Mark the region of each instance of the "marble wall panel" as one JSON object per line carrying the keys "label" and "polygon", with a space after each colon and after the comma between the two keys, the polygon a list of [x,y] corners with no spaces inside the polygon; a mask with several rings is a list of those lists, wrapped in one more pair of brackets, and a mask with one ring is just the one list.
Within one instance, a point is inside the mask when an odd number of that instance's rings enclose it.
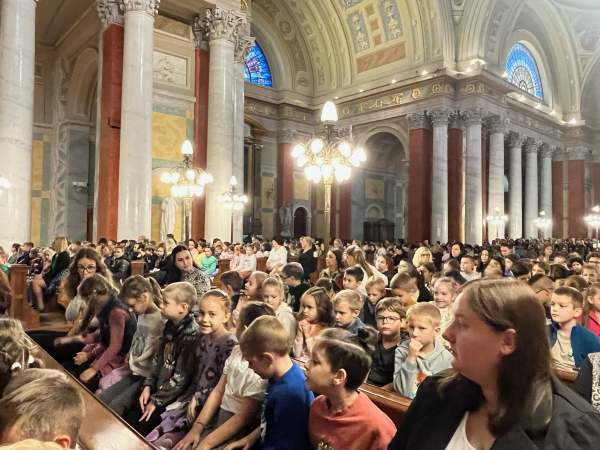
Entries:
{"label": "marble wall panel", "polygon": [[49,208],[50,184],[50,177],[51,169],[50,165],[51,147],[51,135],[42,133],[34,133],[33,137],[32,166],[32,195],[31,218],[31,229],[30,240],[37,246],[46,246],[50,244],[48,234]]}
{"label": "marble wall panel", "polygon": [[90,130],[82,130],[77,128],[69,130],[69,144],[66,194],[67,208],[67,235],[73,240],[77,240],[82,241],[87,239],[87,220],[88,198],[88,188],[76,188],[73,184],[74,182],[89,183],[89,170]]}
{"label": "marble wall panel", "polygon": [[365,194],[365,198],[370,199],[378,199],[383,200],[385,195],[384,188],[384,181],[380,179],[366,178],[365,181],[365,186],[364,190]]}
{"label": "marble wall panel", "polygon": [[305,178],[295,178],[294,183],[294,200],[304,200],[308,201],[310,198],[310,186],[309,181]]}
{"label": "marble wall panel", "polygon": [[188,69],[188,60],[185,58],[161,52],[154,50],[153,55],[153,80],[164,83],[171,84],[183,87],[188,87],[188,81],[187,77]]}

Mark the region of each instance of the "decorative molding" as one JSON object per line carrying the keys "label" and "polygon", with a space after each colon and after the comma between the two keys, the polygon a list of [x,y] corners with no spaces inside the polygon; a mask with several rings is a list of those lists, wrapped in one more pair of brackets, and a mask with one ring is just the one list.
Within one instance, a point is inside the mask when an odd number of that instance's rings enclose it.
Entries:
{"label": "decorative molding", "polygon": [[100,18],[104,26],[107,27],[113,23],[122,24],[124,23],[124,10],[125,12],[124,0],[98,0],[97,5],[97,9]]}
{"label": "decorative molding", "polygon": [[600,150],[595,150],[591,152],[591,154],[593,158],[594,163],[596,164],[600,163]]}
{"label": "decorative molding", "polygon": [[585,160],[588,153],[588,148],[586,147],[574,147],[570,148],[565,149],[565,155],[568,161],[569,160]]}
{"label": "decorative molding", "polygon": [[226,10],[217,5],[214,12],[210,9],[206,9],[206,16],[203,22],[208,34],[210,41],[220,39],[228,40],[235,43],[238,34],[241,27],[247,23],[246,14],[236,12],[235,10]]}
{"label": "decorative molding", "polygon": [[560,140],[565,133],[554,126],[541,122],[534,118],[528,116],[516,111],[508,109],[508,115],[512,124],[520,125],[530,129],[554,138]]}
{"label": "decorative molding", "polygon": [[202,18],[199,14],[196,14],[193,19],[192,30],[194,38],[195,47],[209,52],[209,40],[208,31]]}
{"label": "decorative molding", "polygon": [[552,158],[553,154],[554,154],[557,148],[557,146],[548,144],[547,143],[543,143],[540,150],[540,157],[543,158]]}
{"label": "decorative molding", "polygon": [[234,57],[235,63],[240,64],[245,64],[249,52],[255,44],[255,38],[250,36],[243,35],[239,35],[236,39],[235,44],[235,50]]}
{"label": "decorative molding", "polygon": [[155,103],[182,109],[190,111],[194,109],[195,97],[177,93],[169,90],[155,89],[153,91],[153,103]]}
{"label": "decorative molding", "polygon": [[431,122],[428,117],[426,113],[416,113],[412,114],[409,114],[407,117],[409,125],[409,130],[427,129],[431,129]]}
{"label": "decorative molding", "polygon": [[158,13],[159,5],[161,0],[124,0],[125,6],[125,13],[133,11],[141,11],[153,16]]}
{"label": "decorative molding", "polygon": [[507,136],[509,130],[510,120],[507,116],[492,116],[484,120],[486,126],[488,127],[491,134],[495,134],[499,133]]}
{"label": "decorative molding", "polygon": [[188,60],[182,57],[153,50],[153,79],[158,82],[180,86],[184,87],[188,87]]}
{"label": "decorative molding", "polygon": [[564,149],[558,148],[553,152],[552,159],[552,161],[555,162],[563,162],[565,158],[565,154]]}
{"label": "decorative molding", "polygon": [[290,143],[294,142],[295,138],[296,138],[297,132],[296,130],[288,129],[277,130],[277,136],[276,138],[278,143]]}
{"label": "decorative molding", "polygon": [[340,139],[347,141],[352,141],[353,139],[353,129],[352,125],[348,125],[350,126],[342,127],[337,129],[337,134]]}
{"label": "decorative molding", "polygon": [[530,139],[524,144],[523,148],[526,154],[527,153],[535,153],[537,154],[542,144],[541,140],[534,139]]}
{"label": "decorative molding", "polygon": [[528,138],[524,134],[520,133],[516,133],[514,134],[510,134],[508,139],[510,148],[522,148],[524,143]]}
{"label": "decorative molding", "polygon": [[466,126],[482,125],[483,119],[487,114],[487,111],[483,108],[471,108],[461,112],[461,114],[464,119]]}
{"label": "decorative molding", "polygon": [[432,123],[433,127],[447,127],[449,123],[449,118],[456,114],[455,110],[448,108],[444,107],[442,108],[437,108],[427,112],[427,116],[428,115]]}

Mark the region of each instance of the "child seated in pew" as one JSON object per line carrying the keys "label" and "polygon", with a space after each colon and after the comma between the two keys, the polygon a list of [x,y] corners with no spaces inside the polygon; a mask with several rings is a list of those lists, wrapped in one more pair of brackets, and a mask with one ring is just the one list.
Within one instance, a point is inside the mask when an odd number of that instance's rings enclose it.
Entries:
{"label": "child seated in pew", "polygon": [[433,375],[447,369],[451,368],[452,354],[444,347],[439,339],[441,316],[438,308],[430,303],[420,303],[412,307],[407,317],[410,339],[401,343],[396,350],[393,383],[395,391],[409,398],[415,398],[418,388],[428,375]]}
{"label": "child seated in pew", "polygon": [[232,310],[236,310],[239,299],[244,286],[244,281],[240,273],[234,270],[230,270],[222,274],[220,278],[220,288],[229,295],[232,303]]}
{"label": "child seated in pew", "polygon": [[284,302],[284,287],[282,282],[278,276],[272,276],[267,277],[262,286],[263,298],[263,302],[272,307],[275,312],[276,316],[285,327],[290,334],[290,342],[293,342],[296,335],[297,323],[292,310],[288,304]]}
{"label": "child seated in pew", "polygon": [[297,262],[292,262],[284,265],[281,270],[281,276],[288,288],[289,296],[290,297],[288,302],[292,308],[294,312],[298,312],[300,305],[300,300],[302,296],[311,286],[308,284],[301,281],[304,275],[304,270],[301,264]]}
{"label": "child seated in pew", "polygon": [[369,325],[375,328],[377,327],[376,308],[379,301],[385,297],[386,293],[386,287],[384,281],[379,277],[371,277],[367,282],[365,287],[367,292],[367,297],[364,301],[361,313],[360,318],[365,325]]}
{"label": "child seated in pew", "polygon": [[162,293],[156,280],[152,278],[145,278],[137,275],[127,279],[121,288],[120,297],[137,317],[137,328],[132,341],[131,349],[128,356],[128,364],[114,370],[107,376],[100,380],[99,389],[96,393],[100,399],[118,415],[124,417],[137,402],[142,392],[145,379],[149,376],[152,368],[153,359],[160,346],[166,320],[162,317]]}
{"label": "child seated in pew", "polygon": [[583,300],[582,294],[573,287],[559,287],[554,291],[551,301],[551,313],[553,322],[549,326],[549,339],[552,357],[556,369],[570,372],[577,371],[589,353],[600,352],[600,338],[577,322],[577,318],[582,314]]}
{"label": "child seated in pew", "polygon": [[251,274],[255,272],[257,268],[257,257],[255,253],[255,247],[251,244],[247,244],[244,250],[245,254],[241,257],[240,266],[236,269],[244,279],[248,278]]}
{"label": "child seated in pew", "polygon": [[144,248],[144,257],[143,259],[145,263],[144,268],[144,274],[147,274],[155,268],[156,264],[156,260],[158,259],[158,255],[156,255],[156,249],[153,245],[149,245]]}
{"label": "child seated in pew", "polygon": [[290,344],[288,332],[276,317],[263,316],[255,320],[242,335],[240,342],[240,348],[244,359],[248,361],[250,368],[263,379],[269,381],[263,403],[261,425],[247,436],[229,445],[227,449],[250,449],[260,441],[264,450],[304,450],[309,448],[308,425],[310,406],[315,396],[306,388],[306,378],[301,368],[289,356]]}
{"label": "child seated in pew", "polygon": [[299,320],[297,333],[293,345],[293,354],[295,359],[304,362],[310,358],[312,348],[314,340],[319,334],[323,330],[334,326],[335,322],[333,311],[333,305],[327,292],[322,288],[316,286],[307,290],[301,299],[301,306],[298,315]]}
{"label": "child seated in pew", "polygon": [[402,303],[408,314],[412,307],[417,304],[418,290],[415,279],[410,277],[407,273],[398,273],[391,279],[390,288],[393,296],[398,297]]}
{"label": "child seated in pew", "polygon": [[372,356],[372,364],[368,379],[368,383],[378,386],[384,386],[393,383],[395,354],[396,349],[401,342],[411,338],[406,330],[406,312],[399,299],[393,297],[382,299],[377,305],[376,310],[377,324],[377,328],[379,332],[379,337]]}
{"label": "child seated in pew", "polygon": [[367,296],[366,290],[362,284],[365,274],[361,267],[350,267],[344,270],[343,282],[344,290],[351,290],[356,292],[360,297],[362,301],[366,300]]}
{"label": "child seated in pew", "polygon": [[173,402],[166,406],[165,411],[161,416],[162,421],[145,437],[153,446],[171,449],[182,439],[186,436],[187,432],[221,377],[224,365],[232,350],[238,342],[236,336],[227,330],[226,326],[230,317],[231,307],[231,300],[225,292],[215,289],[204,294],[200,302],[198,321],[200,325],[200,332],[192,350],[195,362],[192,370],[193,380],[186,391]]}
{"label": "child seated in pew", "polygon": [[599,275],[598,270],[594,264],[584,264],[583,267],[582,272],[582,276],[590,285],[598,282],[599,278]]}
{"label": "child seated in pew", "polygon": [[207,246],[205,249],[205,258],[202,258],[200,268],[210,277],[211,281],[216,275],[217,270],[218,266],[218,259],[214,255],[216,250]]}
{"label": "child seated in pew", "polygon": [[25,333],[21,322],[17,319],[6,316],[0,316],[0,399],[5,388],[12,378],[13,373],[32,367],[36,367],[40,364],[30,355],[29,348],[33,345]]}
{"label": "child seated in pew", "polygon": [[164,328],[160,346],[154,357],[149,375],[143,383],[144,388],[138,402],[139,406],[134,405],[124,417],[127,422],[144,437],[162,421],[160,415],[164,412],[166,407],[187,391],[193,380],[196,367],[194,355],[200,328],[192,311],[197,307],[197,294],[194,286],[187,282],[179,282],[169,285],[163,292],[162,314],[167,321]]}
{"label": "child seated in pew", "polygon": [[[62,377],[51,374],[46,375],[23,384],[15,384],[13,389],[9,386],[4,396],[0,401],[0,446],[11,444],[28,439],[33,439],[55,443],[64,449],[75,448],[79,432],[85,413],[83,399],[73,384]],[[41,369],[30,369],[26,371]]]}
{"label": "child seated in pew", "polygon": [[[445,277],[439,279],[436,283],[434,289],[434,300],[433,302],[439,310],[441,315],[440,330],[440,337],[454,320],[454,314],[452,306],[459,292],[460,286],[457,282],[450,278]],[[442,339],[443,345],[448,346],[446,341]]]}
{"label": "child seated in pew", "polygon": [[[115,289],[111,283],[99,274],[84,279],[77,290],[87,305],[85,313],[78,330],[77,335],[85,336],[84,341],[85,347],[73,358],[73,362],[69,362],[63,366],[80,380],[93,392],[97,389],[101,378],[110,374],[113,370],[122,366],[126,363],[126,355],[130,349],[137,326],[135,317],[129,312],[128,308],[119,298]],[[98,329],[91,334],[87,334],[88,327],[95,316],[98,321]]]}
{"label": "child seated in pew", "polygon": [[364,327],[366,325],[360,320],[359,316],[363,303],[360,296],[355,291],[346,289],[338,293],[332,300],[334,311],[335,321],[336,319],[335,327],[341,328],[351,332],[352,334],[356,334],[360,328]]}
{"label": "child seated in pew", "polygon": [[587,297],[583,307],[582,320],[581,324],[588,329],[595,335],[600,337],[600,284],[596,283],[589,286],[587,293]]}
{"label": "child seated in pew", "polygon": [[241,291],[236,308],[232,312],[230,322],[230,329],[236,328],[240,312],[249,301],[256,301],[263,302],[262,285],[265,280],[269,275],[266,272],[256,271],[247,279],[245,287],[245,291]]}
{"label": "child seated in pew", "polygon": [[193,257],[194,261],[198,266],[199,267],[201,267],[202,261],[206,256],[205,250],[207,245],[205,241],[199,241],[198,244],[198,254]]}
{"label": "child seated in pew", "polygon": [[[172,450],[185,450],[189,447],[198,450],[210,450],[214,448],[222,448],[223,444],[234,439],[242,438],[251,432],[259,425],[260,410],[267,386],[267,382],[259,377],[249,366],[248,361],[243,360],[239,344],[232,351],[224,366],[223,373],[218,384],[209,396],[206,402],[187,435]],[[265,303],[249,302],[240,313],[239,326],[236,333],[238,340],[255,319],[262,316],[275,316],[273,309]]]}
{"label": "child seated in pew", "polygon": [[356,336],[344,330],[336,329],[326,330],[316,339],[311,358],[306,364],[306,384],[308,389],[322,394],[311,404],[308,427],[309,439],[314,449],[375,450],[386,449],[396,432],[396,427],[390,418],[374,405],[367,395],[358,391],[369,372],[374,342],[376,338],[375,330],[365,326]]}

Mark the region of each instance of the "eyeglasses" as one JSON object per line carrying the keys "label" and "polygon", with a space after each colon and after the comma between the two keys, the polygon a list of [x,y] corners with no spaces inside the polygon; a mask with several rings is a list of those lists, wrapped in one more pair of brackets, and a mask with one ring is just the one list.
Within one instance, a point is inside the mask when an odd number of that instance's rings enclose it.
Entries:
{"label": "eyeglasses", "polygon": [[388,323],[393,324],[400,320],[403,320],[399,317],[387,316],[383,316],[379,315],[377,317],[377,321],[383,323],[383,324]]}
{"label": "eyeglasses", "polygon": [[77,266],[78,272],[82,273],[87,271],[89,273],[95,272],[96,270],[96,266],[90,266],[86,267],[79,265]]}

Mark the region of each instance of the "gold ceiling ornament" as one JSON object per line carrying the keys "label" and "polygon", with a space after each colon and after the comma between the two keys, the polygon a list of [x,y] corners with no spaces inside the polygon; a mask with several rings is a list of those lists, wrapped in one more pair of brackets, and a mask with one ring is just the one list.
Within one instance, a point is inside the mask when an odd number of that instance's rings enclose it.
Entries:
{"label": "gold ceiling ornament", "polygon": [[241,0],[241,12],[246,13],[247,13],[248,9],[248,5],[247,0]]}

